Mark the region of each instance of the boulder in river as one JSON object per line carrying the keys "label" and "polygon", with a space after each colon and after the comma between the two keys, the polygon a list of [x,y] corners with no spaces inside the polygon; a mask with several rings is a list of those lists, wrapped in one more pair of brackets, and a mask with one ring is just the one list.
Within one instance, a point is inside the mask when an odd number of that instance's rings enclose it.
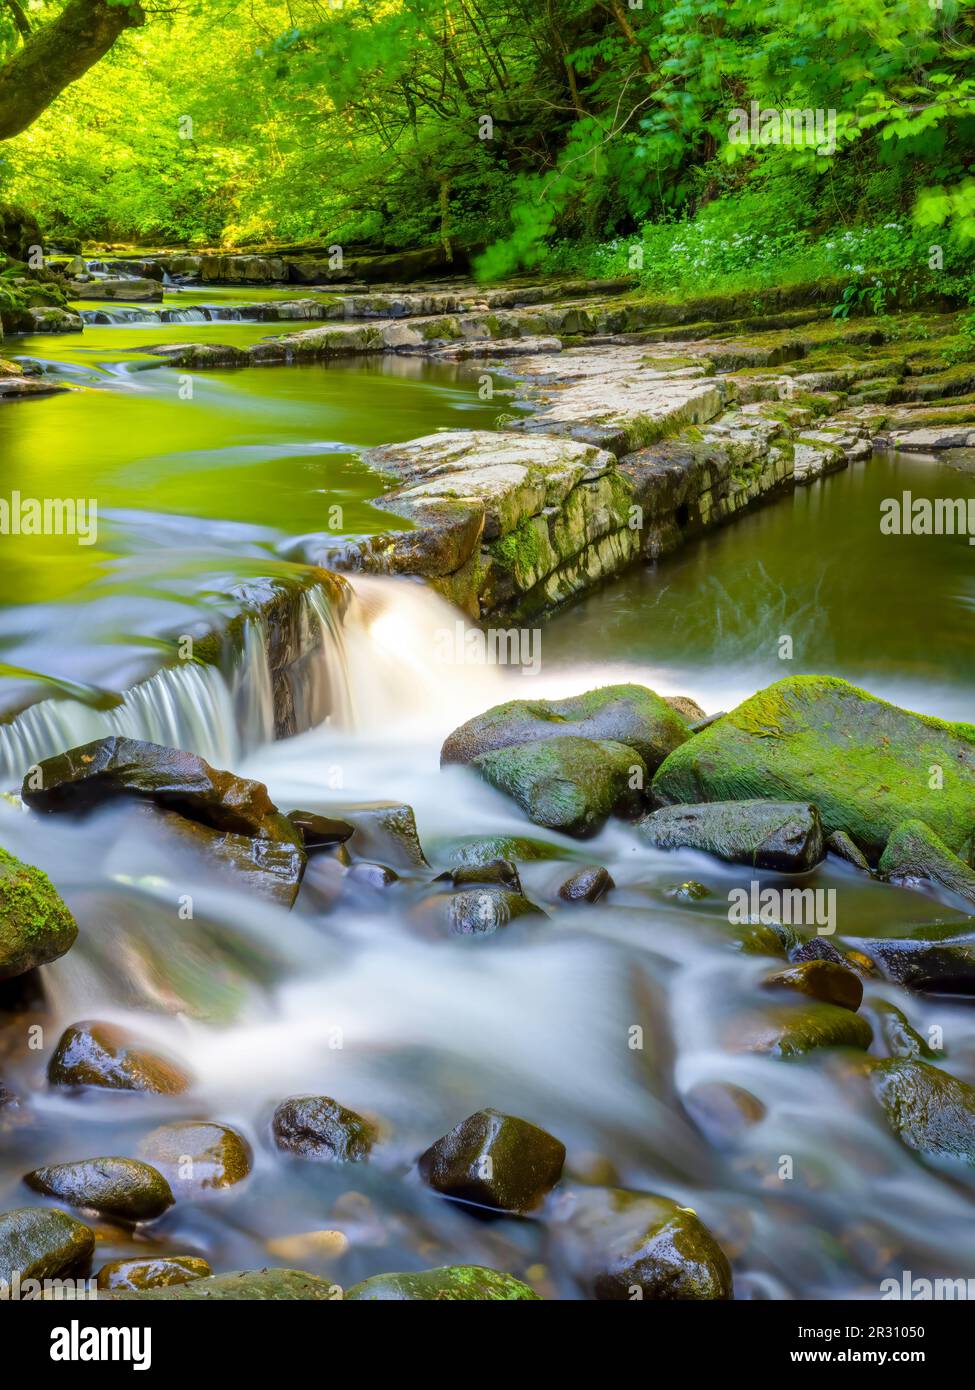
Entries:
{"label": "boulder in river", "polygon": [[62,1035],[48,1065],[48,1078],[53,1085],[76,1087],[93,1087],[164,1094],[177,1094],[189,1089],[191,1078],[178,1064],[154,1051],[151,1044],[145,1043],[115,1025],[94,1021],[83,1021],[68,1027]]}
{"label": "boulder in river", "polygon": [[822,959],[812,959],[797,963],[766,977],[763,982],[764,988],[777,989],[789,989],[826,1003],[835,1005],[855,1012],[860,1006],[863,996],[863,985],[857,974],[845,965]]}
{"label": "boulder in river", "polygon": [[599,688],[578,696],[559,700],[516,700],[491,708],[454,730],[442,746],[441,763],[469,763],[484,753],[519,745],[572,736],[600,742],[607,740],[635,749],[649,772],[653,772],[672,750],[690,737],[685,717],[652,691],[639,685],[618,685]]}
{"label": "boulder in river", "polygon": [[615,886],[614,881],[606,868],[599,865],[590,865],[579,870],[562,883],[558,891],[559,898],[566,902],[596,902]]}
{"label": "boulder in river", "polygon": [[426,1150],[418,1159],[418,1170],[426,1182],[442,1195],[492,1210],[525,1213],[537,1208],[561,1177],[566,1152],[563,1144],[547,1132],[525,1120],[489,1109],[474,1113]]}
{"label": "boulder in river", "polygon": [[75,920],[46,875],[39,869],[27,865],[0,847],[0,980],[10,979],[58,958],[68,951],[76,939],[78,930]]}
{"label": "boulder in river", "polygon": [[975,994],[975,918],[968,918],[959,923],[939,923],[917,926],[907,935],[872,938],[846,937],[845,943],[872,962],[886,980],[917,990],[942,993]]}
{"label": "boulder in river", "polygon": [[403,803],[378,801],[339,807],[330,813],[353,827],[353,833],[347,842],[347,848],[355,858],[380,861],[398,868],[412,868],[429,867],[420,843],[413,808]]}
{"label": "boulder in river", "polygon": [[196,1279],[207,1277],[212,1274],[211,1266],[202,1258],[178,1255],[136,1259],[121,1259],[107,1263],[98,1270],[96,1283],[98,1290],[117,1291],[135,1291],[184,1284]]}
{"label": "boulder in river", "polygon": [[411,920],[420,928],[438,935],[445,933],[451,936],[480,936],[491,935],[507,926],[512,920],[533,915],[544,916],[541,910],[520,892],[492,884],[475,884],[457,891],[430,894],[415,905],[410,914]]}
{"label": "boulder in river", "polygon": [[792,1006],[785,1005],[739,1015],[727,1030],[726,1042],[736,1050],[761,1053],[781,1058],[801,1057],[818,1048],[842,1047],[866,1050],[872,1042],[872,1030],[867,1020],[846,1007],[815,1001]]}
{"label": "boulder in river", "polygon": [[923,1060],[917,1059],[893,1058],[875,1063],[869,1070],[868,1077],[871,1088],[891,1127],[905,1145],[929,1160],[958,1160],[975,1167],[975,1088]]}
{"label": "boulder in river", "polygon": [[166,1124],[158,1127],[142,1139],[138,1146],[138,1154],[162,1173],[177,1195],[193,1195],[205,1190],[229,1187],[243,1180],[251,1172],[252,1156],[248,1143],[235,1129],[217,1122],[191,1120]]}
{"label": "boulder in river", "polygon": [[327,1096],[299,1096],[283,1101],[275,1111],[271,1122],[275,1145],[280,1149],[303,1158],[321,1161],[358,1161],[367,1158],[376,1139],[375,1127],[360,1115]]}
{"label": "boulder in river", "polygon": [[661,1300],[730,1300],[733,1295],[731,1264],[710,1231],[691,1210],[661,1196],[613,1187],[572,1190],[561,1198],[552,1230],[556,1251],[583,1295],[600,1301]]}
{"label": "boulder in river", "polygon": [[896,884],[912,885],[928,883],[964,899],[975,907],[975,871],[946,845],[924,821],[912,820],[903,823],[891,834],[878,865],[881,876]]}
{"label": "boulder in river", "polygon": [[108,278],[68,282],[68,297],[72,300],[125,301],[162,301],[164,294],[163,285],[155,279],[136,277]]}
{"label": "boulder in river", "polygon": [[519,894],[523,891],[516,864],[503,859],[495,859],[482,863],[460,864],[447,870],[438,876],[435,882],[450,881],[454,887],[461,888],[476,884],[492,884],[496,886],[508,888]]}
{"label": "boulder in river", "polygon": [[354,834],[354,827],[346,821],[330,818],[314,812],[298,810],[287,813],[287,818],[301,834],[302,842],[306,851],[331,847],[344,843]]}
{"label": "boulder in river", "polygon": [[642,808],[647,771],[640,755],[627,745],[609,740],[596,741],[576,736],[565,736],[498,749],[475,756],[470,765],[491,785],[513,797],[535,824],[582,838],[597,833],[611,813],[633,818]]}
{"label": "boulder in river", "polygon": [[166,1179],[155,1169],[140,1161],[118,1157],[101,1157],[38,1168],[25,1176],[25,1182],[34,1190],[77,1207],[91,1208],[104,1215],[135,1222],[155,1219],[173,1204],[174,1198]]}
{"label": "boulder in river", "polygon": [[690,848],[706,852],[729,861],[778,872],[802,872],[814,868],[823,857],[823,833],[817,808],[809,803],[745,800],[662,807],[644,818],[639,825],[640,834],[657,848],[669,850]]}
{"label": "boulder in river", "polygon": [[[969,854],[975,813],[975,726],[951,723],[901,709],[837,678],[818,676],[788,677],[761,691],[671,753],[654,777],[653,794],[663,803],[765,799],[814,801],[827,834],[844,830],[872,863],[878,860],[891,833],[906,820],[922,819],[956,855]],[[933,766],[943,769],[943,786],[930,787]]]}
{"label": "boulder in river", "polygon": [[743,1088],[731,1083],[717,1081],[696,1083],[683,1097],[683,1106],[709,1144],[720,1149],[734,1148],[745,1134],[766,1116],[766,1108],[759,1098]]}
{"label": "boulder in river", "polygon": [[873,1020],[874,1032],[884,1054],[890,1057],[923,1060],[935,1060],[939,1055],[912,1026],[903,1011],[887,1000],[876,998],[870,1001],[869,1012]]}
{"label": "boulder in river", "polygon": [[102,1295],[100,1301],[114,1300],[123,1301],[333,1301],[340,1297],[333,1283],[302,1271],[278,1268],[252,1271],[235,1271],[192,1280],[184,1283],[133,1291],[113,1291]]}
{"label": "boulder in river", "polygon": [[351,1287],[344,1295],[345,1301],[523,1301],[538,1300],[538,1295],[527,1285],[507,1274],[480,1266],[452,1266],[416,1272],[383,1274],[371,1277]]}
{"label": "boulder in river", "polygon": [[22,1280],[66,1277],[85,1267],[95,1247],[95,1235],[88,1226],[60,1210],[29,1206],[0,1213],[0,1297],[3,1284],[10,1284],[16,1272]]}

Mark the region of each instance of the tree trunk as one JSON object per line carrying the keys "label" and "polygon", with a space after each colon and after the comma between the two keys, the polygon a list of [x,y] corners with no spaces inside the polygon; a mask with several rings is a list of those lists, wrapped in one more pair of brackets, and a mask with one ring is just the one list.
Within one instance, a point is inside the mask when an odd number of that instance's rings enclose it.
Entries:
{"label": "tree trunk", "polygon": [[139,3],[108,4],[108,0],[71,0],[58,18],[34,30],[21,47],[0,69],[0,139],[10,138],[20,133],[35,121],[67,85],[84,75],[111,47],[124,30],[144,24],[146,16]]}

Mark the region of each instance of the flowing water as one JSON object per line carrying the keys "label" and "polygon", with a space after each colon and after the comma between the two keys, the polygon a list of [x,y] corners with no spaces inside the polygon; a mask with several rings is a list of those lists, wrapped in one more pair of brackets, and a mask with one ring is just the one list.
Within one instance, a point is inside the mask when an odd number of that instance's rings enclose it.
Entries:
{"label": "flowing water", "polygon": [[[36,1201],[19,1178],[38,1164],[134,1150],[141,1135],[163,1118],[212,1118],[238,1127],[255,1151],[251,1177],[133,1233],[103,1224],[97,1261],[157,1249],[203,1254],[217,1270],[289,1264],[347,1284],[382,1271],[476,1262],[531,1278],[540,1291],[573,1297],[538,1221],[480,1221],[426,1193],[412,1168],[417,1153],[468,1114],[486,1106],[527,1117],[567,1143],[569,1176],[664,1193],[697,1210],[733,1259],[739,1298],[875,1297],[886,1275],[969,1276],[975,1269],[970,1192],[958,1174],[922,1168],[828,1060],[787,1064],[728,1049],[728,1014],[755,1004],[768,962],[728,950],[727,894],[752,874],[693,853],[652,852],[618,822],[584,845],[545,832],[558,857],[524,865],[525,893],[549,912],[488,938],[431,940],[417,933],[408,909],[466,836],[534,833],[515,806],[461,768],[439,771],[439,744],[461,720],[507,697],[567,694],[626,678],[721,709],[784,673],[819,670],[854,678],[879,694],[949,717],[972,717],[972,551],[961,541],[881,537],[878,502],[891,494],[971,496],[971,480],[936,460],[877,456],[593,593],[543,625],[540,674],[438,661],[457,614],[418,583],[360,577],[341,620],[310,598],[321,641],[318,660],[333,696],[331,717],[289,740],[270,739],[269,682],[259,623],[250,626],[233,675],[168,672],[118,703],[60,698],[35,724],[6,729],[7,785],[15,784],[37,741],[79,742],[109,726],[183,744],[264,782],[280,807],[318,809],[377,799],[409,802],[433,869],[381,892],[347,883],[332,908],[305,891],[291,913],[229,891],[196,861],[175,860],[138,816],[117,806],[77,825],[54,817],[42,825],[0,803],[0,843],[50,873],[83,926],[78,946],[44,972],[49,1001],[6,1025],[6,1081],[29,1100],[2,1132],[0,1209]],[[243,324],[89,326],[84,335],[17,344],[88,386],[82,393],[3,408],[0,429],[8,488],[98,496],[106,527],[88,552],[64,538],[3,546],[1,631],[8,665],[121,695],[175,622],[228,606],[234,585],[282,574],[282,541],[317,529],[321,507],[340,496],[349,535],[383,529],[369,501],[382,487],[355,458],[357,448],[446,426],[490,424],[497,412],[479,402],[471,378],[411,361],[197,374],[192,402],[180,399],[178,375],[131,351],[161,337],[249,341],[277,328]],[[63,1026],[84,1017],[121,1022],[183,1061],[197,1079],[186,1097],[64,1096],[45,1087],[44,1064]],[[384,1138],[371,1163],[339,1168],[280,1158],[268,1143],[269,1113],[283,1097],[322,1093],[378,1120]],[[963,919],[959,904],[880,884],[830,858],[807,882],[837,890],[839,932],[896,932],[914,921]],[[742,1085],[762,1102],[766,1116],[729,1152],[710,1147],[680,1104],[690,1087],[712,1080]],[[898,1002],[918,1029],[941,1026],[952,1074],[975,1083],[975,1032],[963,1004],[870,982],[866,994]],[[556,888],[578,862],[606,864],[618,888],[597,906],[557,907]],[[710,891],[701,901],[674,899],[672,889],[692,877]],[[38,1022],[43,1047],[24,1046],[26,1024]],[[793,637],[792,662],[780,659],[782,636]]]}

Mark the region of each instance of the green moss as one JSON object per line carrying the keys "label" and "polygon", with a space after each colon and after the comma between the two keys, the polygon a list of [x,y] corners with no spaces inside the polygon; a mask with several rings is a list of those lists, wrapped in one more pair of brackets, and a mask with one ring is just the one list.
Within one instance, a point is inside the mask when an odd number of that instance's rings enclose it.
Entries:
{"label": "green moss", "polygon": [[532,518],[523,518],[516,528],[487,547],[488,551],[503,568],[514,573],[518,579],[527,579],[534,574],[540,560],[539,538]]}
{"label": "green moss", "polygon": [[538,1301],[538,1296],[530,1287],[511,1276],[491,1269],[475,1266],[455,1266],[416,1272],[377,1275],[349,1288],[345,1294],[345,1301]]}
{"label": "green moss", "polygon": [[58,958],[70,948],[77,936],[77,926],[72,915],[57,893],[46,874],[36,868],[24,864],[6,850],[0,849],[0,979],[10,978]]}

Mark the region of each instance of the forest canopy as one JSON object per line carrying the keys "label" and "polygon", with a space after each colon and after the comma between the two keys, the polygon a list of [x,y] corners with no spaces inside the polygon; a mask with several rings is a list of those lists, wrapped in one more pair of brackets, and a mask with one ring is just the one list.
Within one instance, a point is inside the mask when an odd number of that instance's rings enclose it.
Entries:
{"label": "forest canopy", "polygon": [[[962,255],[975,237],[975,5],[972,0],[767,0],[459,0],[163,0],[148,2],[143,25],[124,27],[104,56],[63,90],[27,129],[0,145],[0,197],[27,205],[52,234],[119,242],[245,245],[314,241],[395,249],[437,243],[491,248],[480,264],[488,275],[594,247],[589,268],[613,268],[632,239],[652,233],[684,222],[778,242],[858,228],[911,225],[923,237],[933,228]],[[0,0],[0,52],[7,63],[69,7],[60,0]],[[798,139],[761,128],[764,111],[806,111],[820,123]],[[736,111],[749,114],[750,138],[731,138]],[[91,0],[99,5],[125,9],[125,0]]]}

